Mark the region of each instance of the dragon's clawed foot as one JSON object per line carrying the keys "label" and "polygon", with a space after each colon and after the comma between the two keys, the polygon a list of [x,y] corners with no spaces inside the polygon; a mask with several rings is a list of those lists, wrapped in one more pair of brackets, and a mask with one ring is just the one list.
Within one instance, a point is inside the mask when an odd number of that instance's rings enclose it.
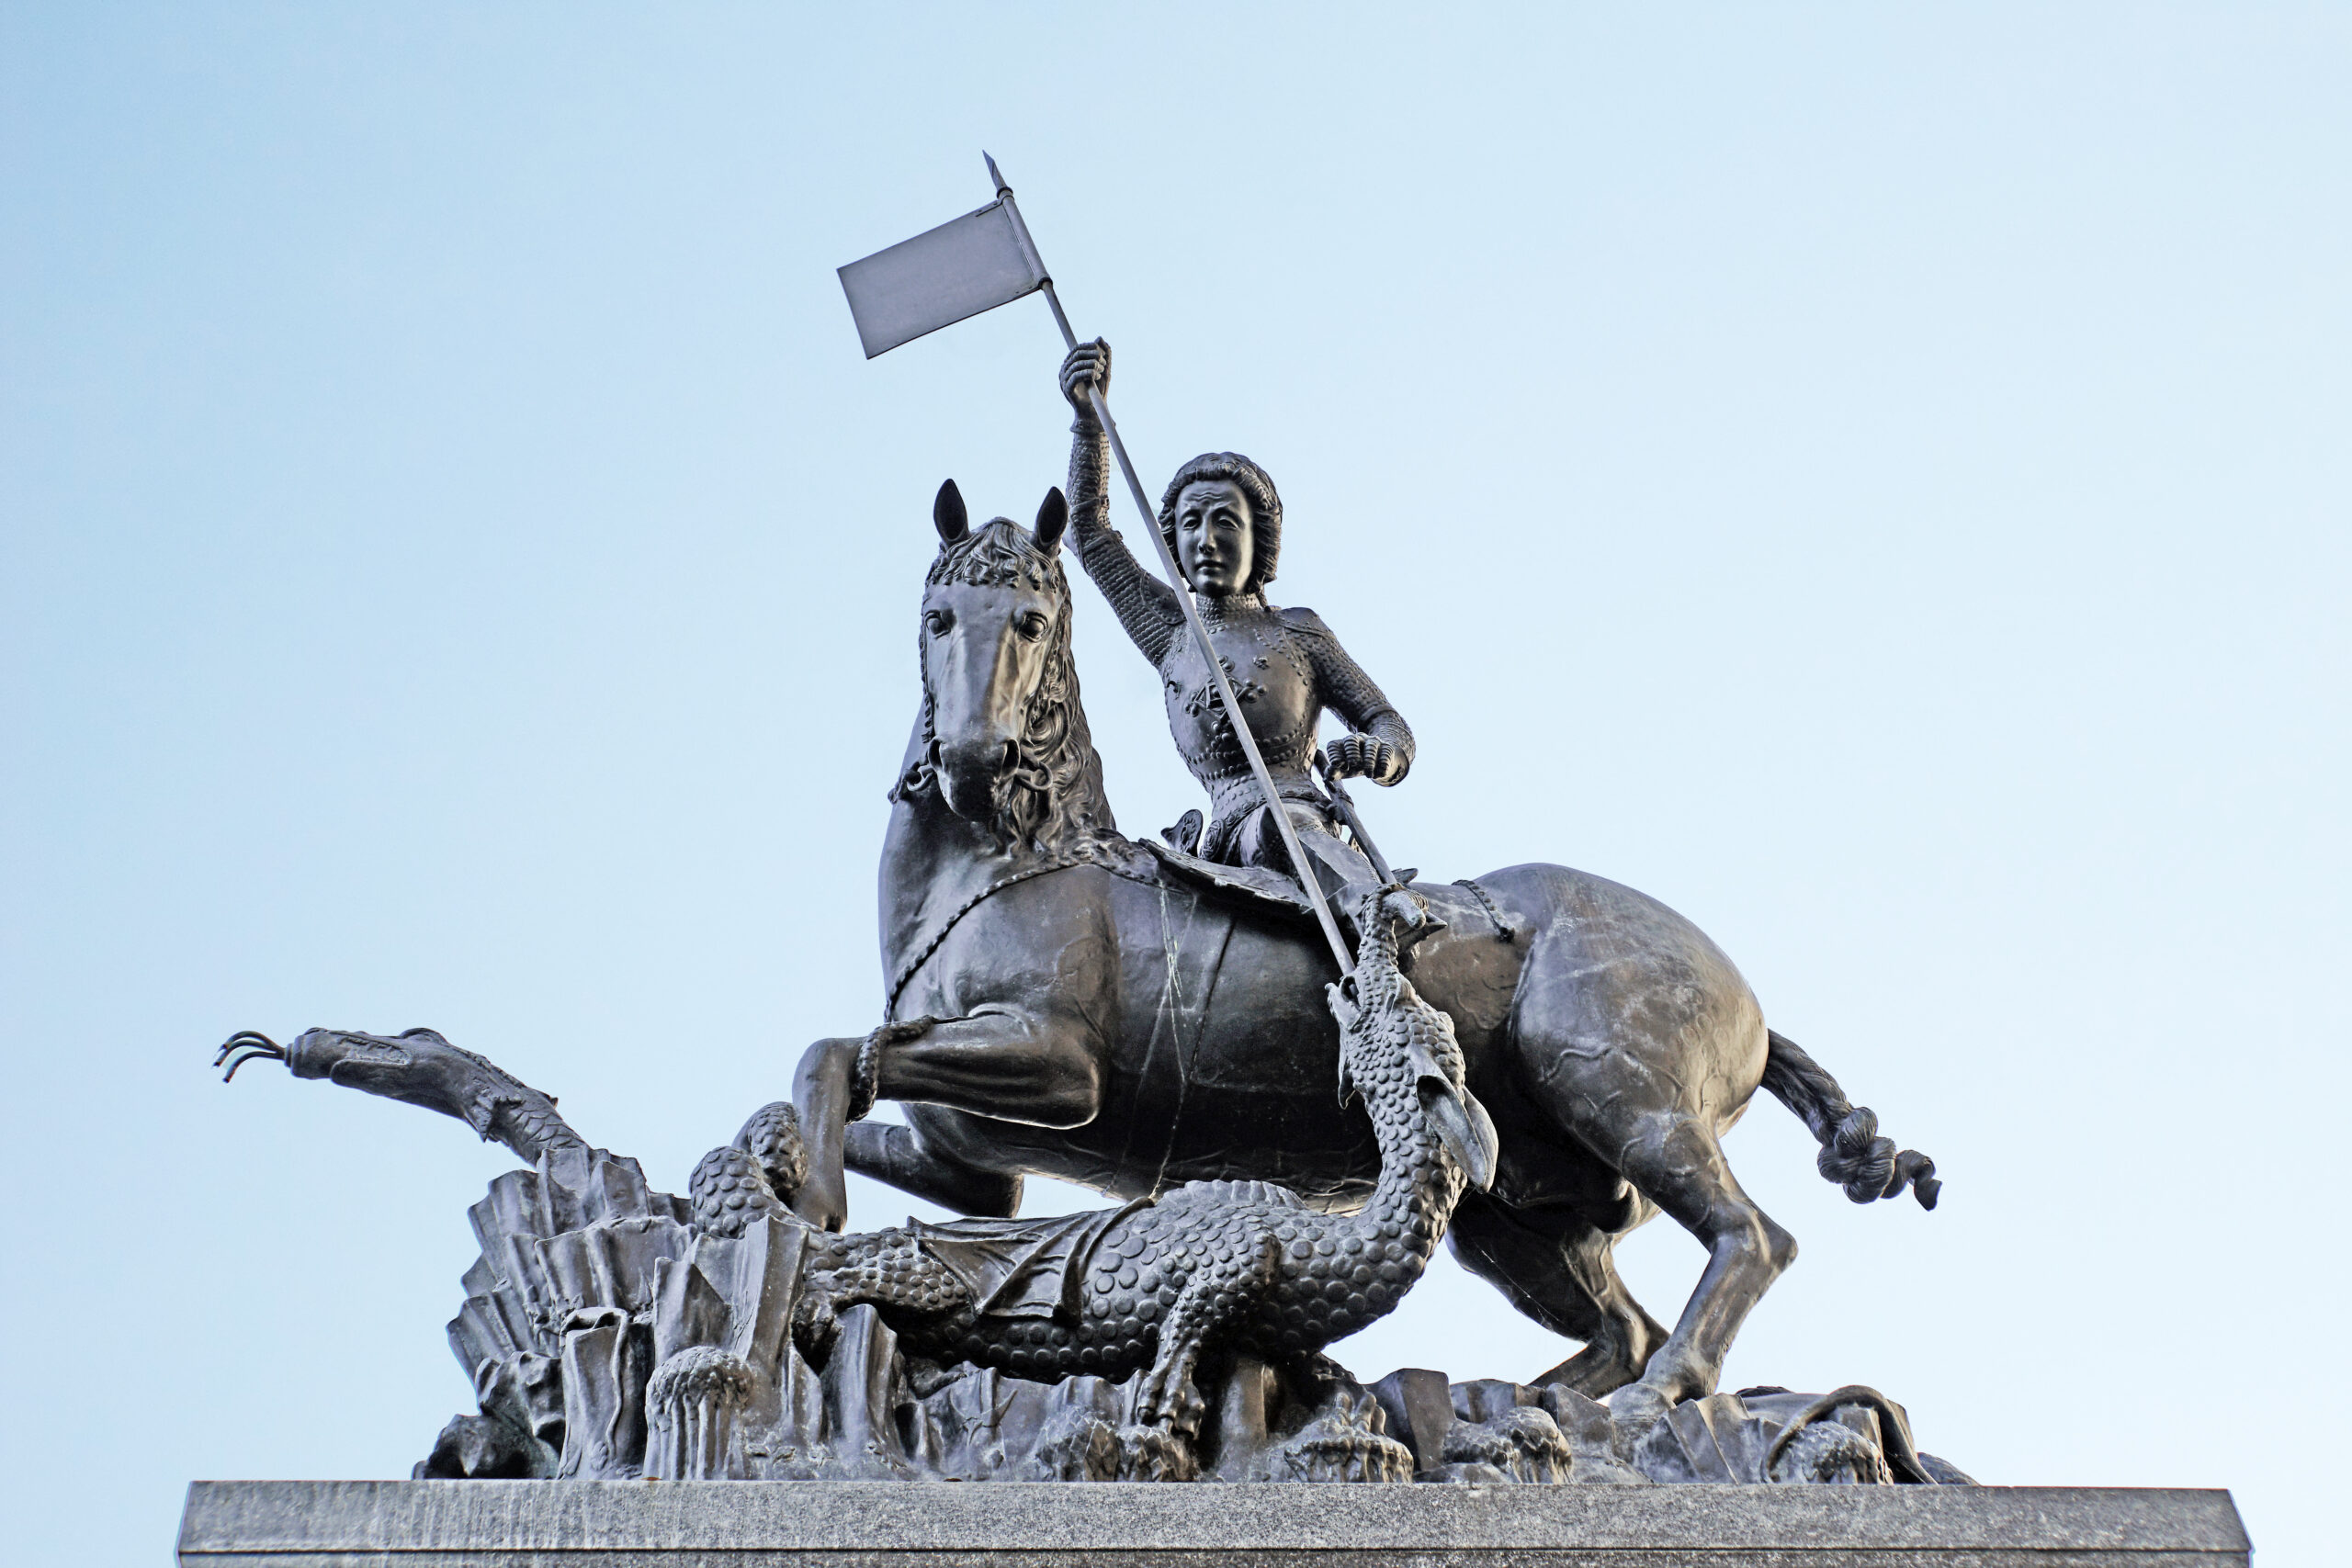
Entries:
{"label": "dragon's clawed foot", "polygon": [[223,1078],[224,1083],[232,1080],[237,1069],[251,1060],[258,1059],[288,1060],[288,1050],[266,1035],[254,1031],[241,1031],[233,1034],[218,1048],[213,1066],[217,1067],[226,1064]]}
{"label": "dragon's clawed foot", "polygon": [[1187,1376],[1169,1390],[1163,1400],[1163,1421],[1170,1430],[1188,1439],[1198,1437],[1208,1412],[1207,1403],[1193,1380]]}
{"label": "dragon's clawed foot", "polygon": [[1199,1461],[1191,1439],[1160,1425],[1136,1424],[1119,1429],[1119,1480],[1139,1482],[1189,1482],[1198,1478]]}
{"label": "dragon's clawed foot", "polygon": [[1148,1369],[1137,1384],[1131,1405],[1131,1417],[1137,1426],[1150,1426],[1159,1424],[1161,1409],[1166,1395],[1168,1369],[1163,1361]]}
{"label": "dragon's clawed foot", "polygon": [[1161,1360],[1147,1371],[1139,1382],[1132,1407],[1133,1420],[1139,1426],[1158,1426],[1175,1437],[1189,1438],[1199,1433],[1208,1407],[1193,1377],[1193,1357],[1180,1356]]}

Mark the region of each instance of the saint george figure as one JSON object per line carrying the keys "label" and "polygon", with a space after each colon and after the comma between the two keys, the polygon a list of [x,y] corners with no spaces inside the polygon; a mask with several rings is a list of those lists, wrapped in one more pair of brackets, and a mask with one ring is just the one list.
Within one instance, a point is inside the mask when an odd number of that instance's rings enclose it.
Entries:
{"label": "saint george figure", "polygon": [[[1234,453],[1210,453],[1185,463],[1168,486],[1157,521],[1196,598],[1201,617],[1292,821],[1326,891],[1374,879],[1363,856],[1339,838],[1332,806],[1312,779],[1319,716],[1329,709],[1352,731],[1329,744],[1324,758],[1334,774],[1393,785],[1403,779],[1414,756],[1413,736],[1404,719],[1312,610],[1271,606],[1261,590],[1274,578],[1282,521],[1281,502],[1271,479],[1251,459]],[[1295,873],[1171,587],[1138,563],[1108,519],[1108,440],[1095,420],[1086,391],[1090,382],[1108,393],[1109,345],[1099,340],[1074,348],[1062,364],[1060,386],[1077,412],[1069,482],[1071,527],[1079,558],[1129,636],[1159,673],[1172,736],[1188,768],[1210,795],[1210,812],[1197,844],[1178,844],[1211,861]]]}

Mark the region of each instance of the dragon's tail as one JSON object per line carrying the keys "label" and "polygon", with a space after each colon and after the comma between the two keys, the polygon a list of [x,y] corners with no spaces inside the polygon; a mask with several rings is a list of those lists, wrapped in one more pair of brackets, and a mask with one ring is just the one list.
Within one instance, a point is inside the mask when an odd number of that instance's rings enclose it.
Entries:
{"label": "dragon's tail", "polygon": [[1841,1186],[1853,1202],[1861,1203],[1896,1196],[1909,1186],[1923,1208],[1933,1210],[1940,1189],[1932,1159],[1914,1150],[1899,1150],[1894,1141],[1879,1134],[1876,1114],[1868,1108],[1852,1106],[1835,1078],[1796,1044],[1777,1032],[1769,1032],[1769,1057],[1760,1085],[1804,1122],[1822,1146],[1816,1164],[1824,1178]]}

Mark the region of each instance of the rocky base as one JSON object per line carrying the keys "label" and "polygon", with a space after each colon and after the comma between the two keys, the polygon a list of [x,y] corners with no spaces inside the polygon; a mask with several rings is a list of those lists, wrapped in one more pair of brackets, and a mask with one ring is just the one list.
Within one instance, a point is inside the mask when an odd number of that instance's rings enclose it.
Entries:
{"label": "rocky base", "polygon": [[1869,1568],[2216,1568],[2248,1564],[2250,1547],[2229,1494],[2220,1491],[1883,1487],[1699,1486],[1640,1488],[1208,1484],[1187,1486],[899,1486],[831,1483],[212,1483],[192,1486],[177,1549],[181,1568],[685,1568],[689,1566],[858,1568],[988,1562],[1033,1568],[1219,1568],[1245,1563],[1340,1568],[1357,1563],[1531,1568],[1649,1568],[1707,1563]]}
{"label": "rocky base", "polygon": [[910,1356],[870,1305],[842,1312],[811,1360],[793,1332],[813,1232],[784,1212],[700,1224],[685,1201],[649,1189],[635,1161],[571,1147],[496,1179],[471,1214],[483,1251],[466,1277],[467,1302],[449,1329],[452,1348],[472,1376],[481,1409],[451,1420],[413,1475],[417,1480],[526,1480],[1396,1483],[1626,1484],[1691,1483],[1969,1485],[1959,1469],[1915,1449],[1903,1408],[1874,1391],[1855,1386],[1819,1395],[1752,1388],[1630,1416],[1558,1384],[1541,1387],[1404,1368],[1367,1385],[1325,1357],[1275,1366],[1244,1358],[1203,1364],[1199,1382],[1209,1404],[1196,1429],[1179,1434],[1130,1420],[1139,1373],[1120,1382],[1083,1375],[1051,1383]]}

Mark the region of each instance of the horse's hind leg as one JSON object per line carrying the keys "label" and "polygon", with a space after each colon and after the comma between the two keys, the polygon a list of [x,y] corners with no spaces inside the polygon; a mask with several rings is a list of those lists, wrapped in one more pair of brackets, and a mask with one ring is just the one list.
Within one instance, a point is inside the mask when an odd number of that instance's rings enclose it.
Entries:
{"label": "horse's hind leg", "polygon": [[1462,1266],[1492,1284],[1521,1312],[1553,1332],[1585,1342],[1585,1348],[1535,1380],[1538,1383],[1562,1383],[1596,1399],[1640,1377],[1651,1354],[1668,1338],[1668,1331],[1642,1308],[1616,1272],[1612,1253],[1614,1237],[1567,1207],[1513,1209],[1476,1191],[1465,1193],[1449,1230],[1449,1244]]}
{"label": "horse's hind leg", "polygon": [[1694,1114],[1668,1110],[1634,1118],[1616,1149],[1595,1149],[1660,1208],[1695,1235],[1708,1248],[1709,1261],[1671,1336],[1650,1358],[1640,1383],[1668,1404],[1714,1392],[1725,1354],[1748,1313],[1797,1252],[1793,1237],[1765,1215],[1738,1186],[1712,1128]]}

